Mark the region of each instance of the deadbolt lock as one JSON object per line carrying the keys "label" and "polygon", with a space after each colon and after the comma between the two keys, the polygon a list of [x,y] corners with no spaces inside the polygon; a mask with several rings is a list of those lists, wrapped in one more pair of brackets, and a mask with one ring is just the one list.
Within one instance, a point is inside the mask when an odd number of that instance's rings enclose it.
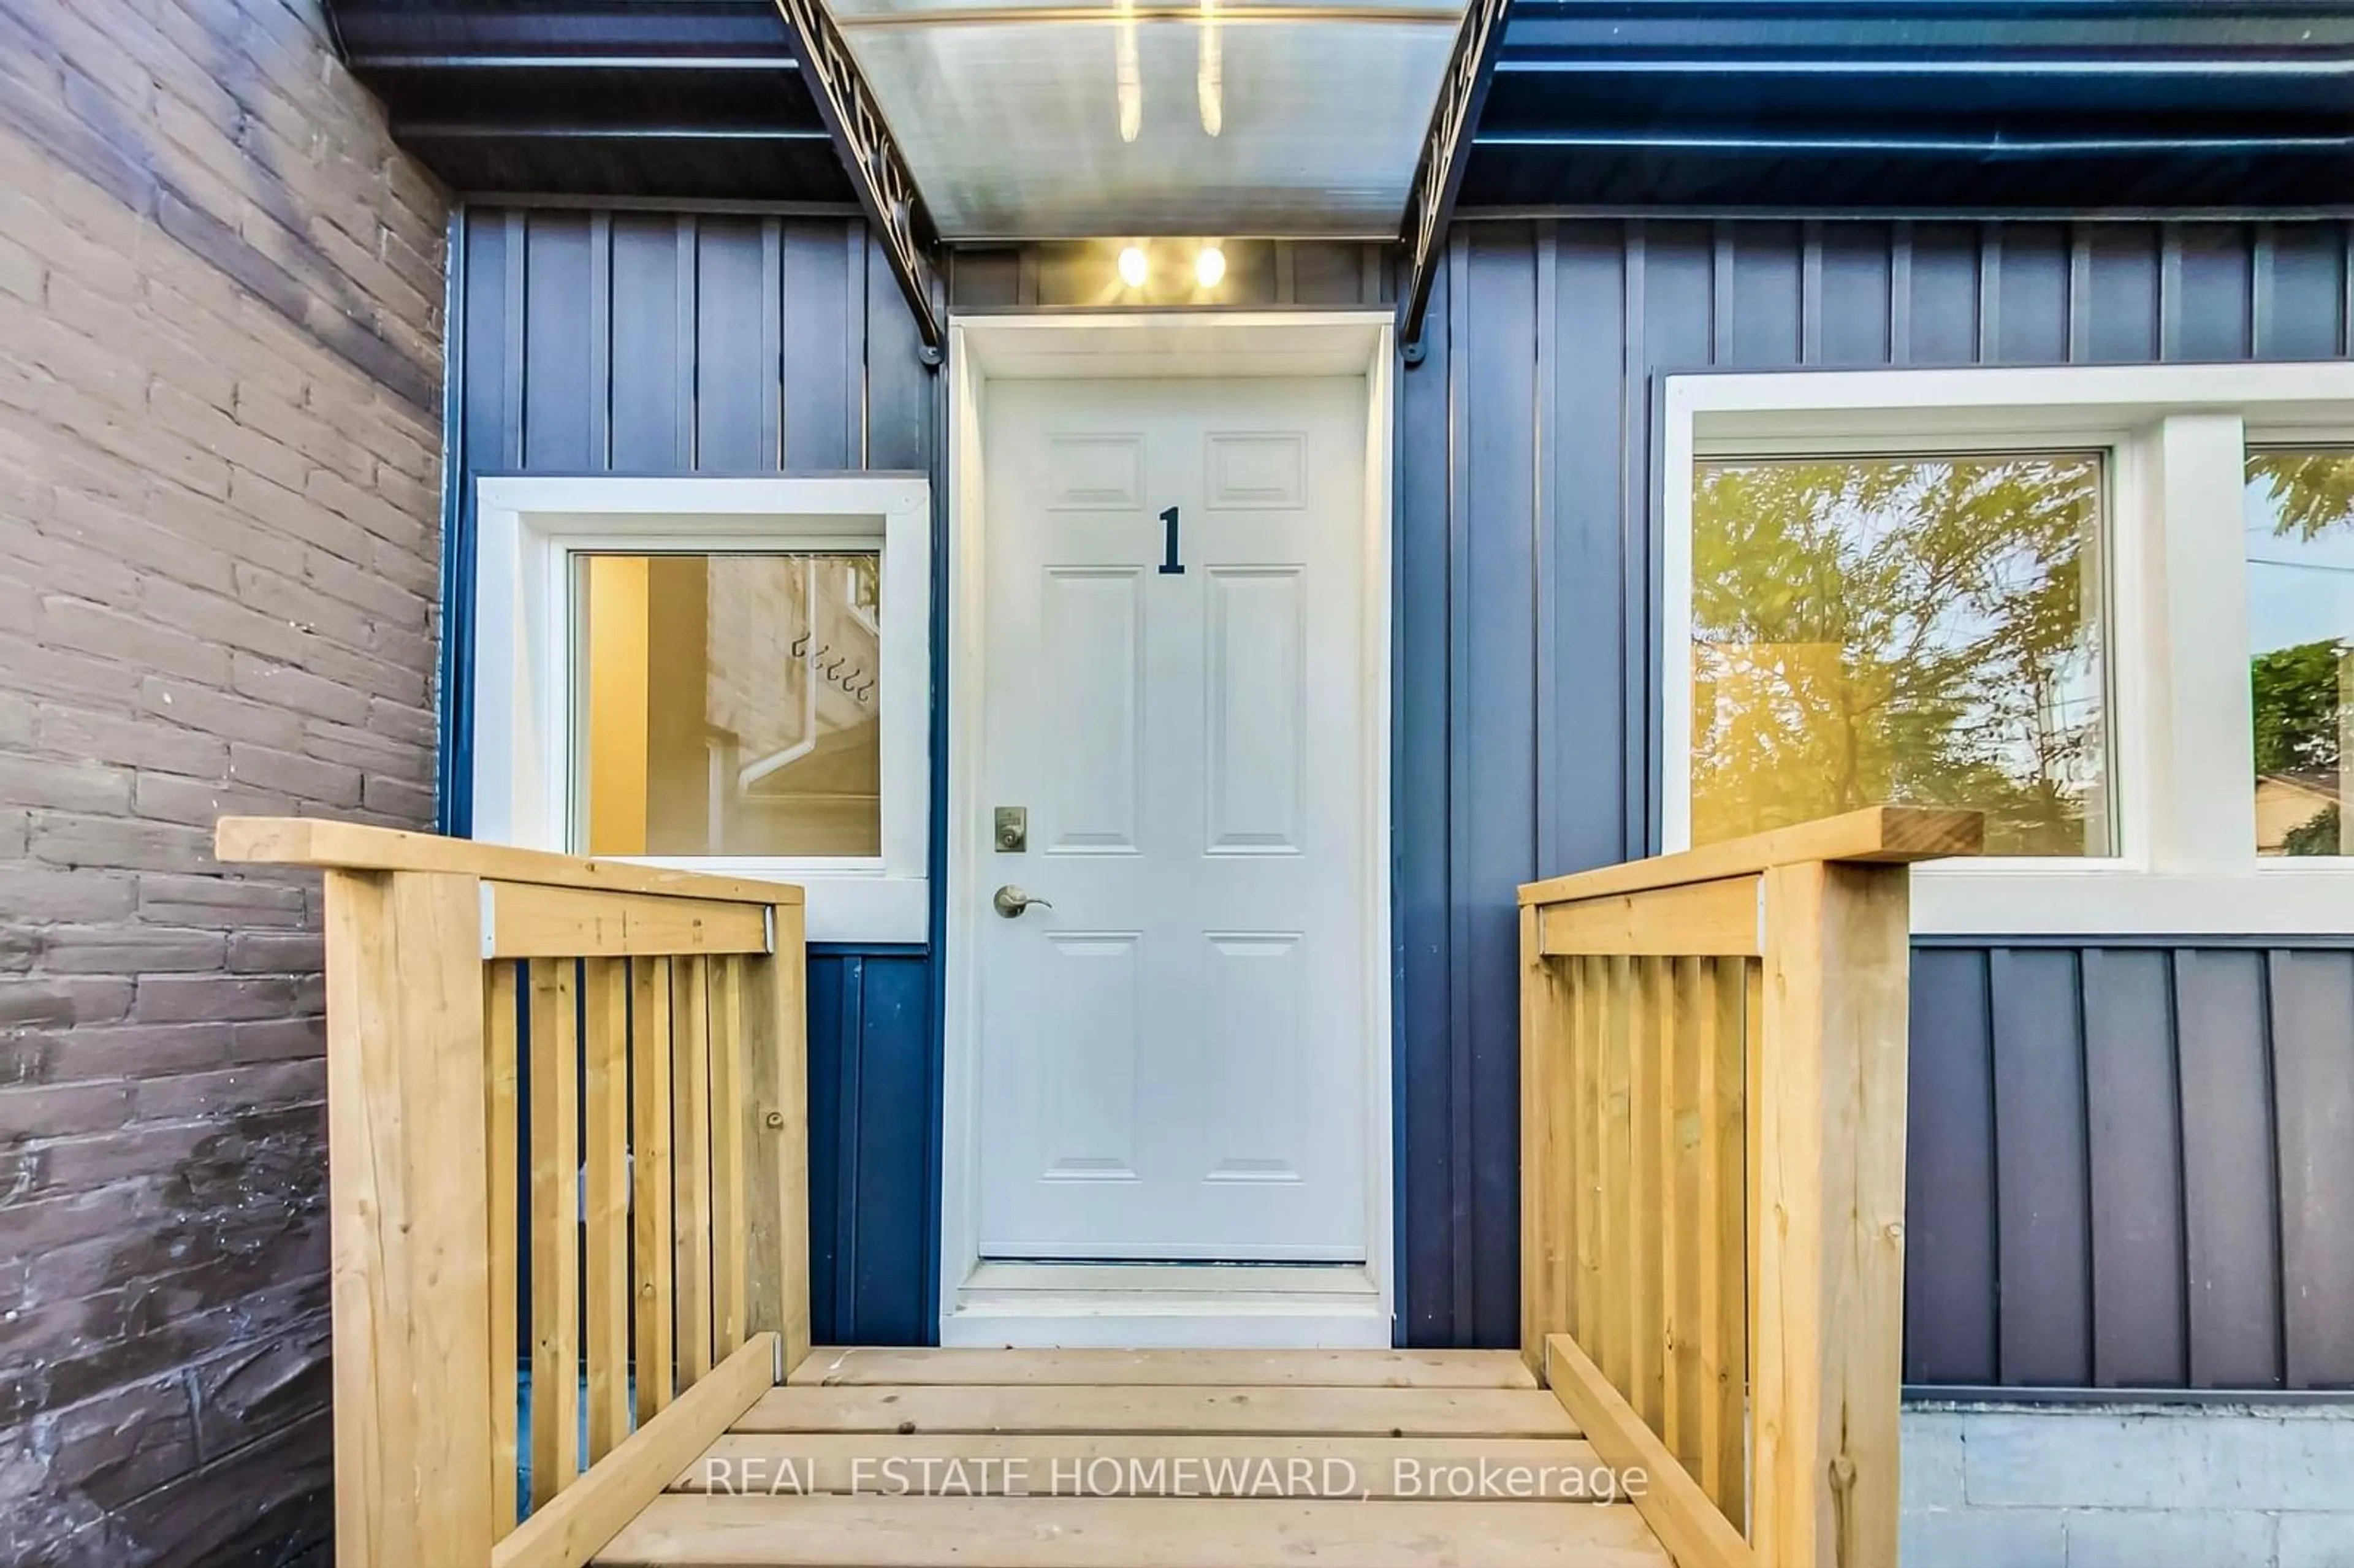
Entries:
{"label": "deadbolt lock", "polygon": [[1000,806],[993,810],[993,836],[996,849],[1002,853],[1023,853],[1026,849],[1027,829],[1026,808],[1016,806]]}

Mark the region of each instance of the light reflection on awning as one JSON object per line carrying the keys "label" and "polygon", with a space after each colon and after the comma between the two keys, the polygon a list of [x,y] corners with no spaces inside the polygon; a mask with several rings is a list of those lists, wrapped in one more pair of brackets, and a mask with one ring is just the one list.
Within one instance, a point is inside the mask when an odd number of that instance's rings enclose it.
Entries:
{"label": "light reflection on awning", "polygon": [[1459,5],[1247,4],[1228,0],[1116,0],[1101,5],[1008,5],[984,0],[835,0],[831,8],[945,238],[961,239],[1146,235],[1394,237],[1462,11]]}

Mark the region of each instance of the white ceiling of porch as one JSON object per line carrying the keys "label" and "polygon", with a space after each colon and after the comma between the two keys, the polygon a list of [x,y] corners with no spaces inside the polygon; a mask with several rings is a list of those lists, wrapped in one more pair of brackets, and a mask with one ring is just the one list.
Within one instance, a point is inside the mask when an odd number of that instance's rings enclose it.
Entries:
{"label": "white ceiling of porch", "polygon": [[955,240],[1145,236],[1394,238],[1419,152],[1464,9],[1455,1],[1352,0],[1349,4],[1195,0],[1195,4],[1057,5],[1028,0],[829,0],[829,6],[944,238]]}

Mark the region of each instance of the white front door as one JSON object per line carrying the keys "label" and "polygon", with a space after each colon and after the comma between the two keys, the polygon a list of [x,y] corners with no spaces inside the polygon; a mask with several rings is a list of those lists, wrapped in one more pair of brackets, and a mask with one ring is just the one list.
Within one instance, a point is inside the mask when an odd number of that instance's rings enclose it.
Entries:
{"label": "white front door", "polygon": [[[978,834],[976,906],[951,912],[972,943],[978,980],[979,1250],[983,1258],[1359,1261],[1367,1258],[1368,1091],[1375,1051],[1367,1017],[1375,848],[1367,842],[1365,382],[1361,376],[1305,379],[992,380],[986,401],[986,593],[979,800],[961,831]],[[1026,811],[1026,847],[1002,851],[994,837],[998,808]],[[1002,885],[1046,902],[1005,918],[988,901]]]}

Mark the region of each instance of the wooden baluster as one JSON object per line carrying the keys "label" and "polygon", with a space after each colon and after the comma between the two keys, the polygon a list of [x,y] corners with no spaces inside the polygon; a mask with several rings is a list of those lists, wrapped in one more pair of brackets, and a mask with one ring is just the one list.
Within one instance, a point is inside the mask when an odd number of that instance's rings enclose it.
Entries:
{"label": "wooden baluster", "polygon": [[1633,1284],[1636,1360],[1628,1398],[1655,1434],[1664,1429],[1666,1302],[1663,1289],[1668,1234],[1675,1224],[1663,1182],[1668,1166],[1664,1128],[1668,1098],[1668,1064],[1671,1021],[1660,982],[1665,961],[1654,957],[1637,957],[1630,963],[1636,1034],[1631,1102],[1634,1154],[1631,1197],[1636,1211]]}
{"label": "wooden baluster", "polygon": [[715,1359],[725,1359],[742,1343],[745,1324],[747,1265],[744,1052],[741,959],[732,956],[714,959],[710,972],[710,1125],[712,1190],[711,1215]]}
{"label": "wooden baluster", "polygon": [[1702,1374],[1700,1359],[1700,1255],[1709,1243],[1702,1187],[1702,1142],[1711,1130],[1704,1128],[1699,1110],[1702,1026],[1707,1004],[1701,990],[1702,961],[1681,958],[1659,961],[1663,1012],[1669,1022],[1662,1105],[1662,1192],[1670,1222],[1663,1249],[1662,1302],[1665,1311],[1663,1422],[1658,1431],[1669,1448],[1696,1474]]}
{"label": "wooden baluster", "polygon": [[704,1376],[713,1365],[711,1108],[707,961],[698,955],[673,959],[673,1095],[675,1218],[674,1245],[679,1393]]}
{"label": "wooden baluster", "polygon": [[585,1322],[588,1394],[588,1458],[592,1465],[612,1450],[630,1431],[629,1372],[628,1055],[628,980],[625,959],[593,957],[583,961],[586,1128],[585,1239],[587,1292]]}
{"label": "wooden baluster", "polygon": [[518,1224],[518,973],[514,962],[496,959],[482,966],[483,1021],[486,1066],[486,1196],[488,1212],[489,1334],[492,1510],[494,1538],[503,1539],[515,1525],[518,1502],[518,1328],[521,1305],[518,1290],[520,1235]]}
{"label": "wooden baluster", "polygon": [[1606,1128],[1604,1082],[1606,1031],[1604,961],[1588,956],[1572,959],[1575,1056],[1574,1092],[1576,1099],[1573,1163],[1579,1193],[1575,1335],[1598,1365],[1601,1359],[1608,1298],[1606,1237],[1611,1197],[1603,1190]]}
{"label": "wooden baluster", "polygon": [[673,1296],[671,959],[646,957],[632,963],[632,1223],[635,1316],[634,1357],[638,1425],[642,1425],[671,1402],[674,1372]]}
{"label": "wooden baluster", "polygon": [[748,1145],[747,1246],[747,1330],[779,1334],[782,1376],[807,1356],[811,1340],[804,907],[797,902],[770,906],[772,951],[746,961],[743,982]]}
{"label": "wooden baluster", "polygon": [[1744,1519],[1745,1446],[1747,1236],[1744,1187],[1747,1175],[1744,1118],[1744,1051],[1748,978],[1755,961],[1737,958],[1720,958],[1702,961],[1699,1104],[1702,1160],[1699,1261],[1700,1365],[1705,1381],[1699,1416],[1700,1481],[1729,1520]]}
{"label": "wooden baluster", "polygon": [[1635,1361],[1635,1242],[1632,1233],[1638,1213],[1631,1198],[1630,1177],[1634,1162],[1632,1096],[1636,1021],[1632,1012],[1631,961],[1622,956],[1603,959],[1603,1169],[1601,1187],[1606,1198],[1602,1268],[1607,1294],[1598,1361],[1611,1383],[1625,1394],[1632,1388]]}
{"label": "wooden baluster", "polygon": [[531,1307],[532,1320],[531,1493],[534,1508],[544,1505],[577,1478],[578,1471],[579,1289],[578,1265],[579,1164],[578,1147],[578,1094],[575,959],[534,959],[530,965],[530,1196],[532,1225]]}

